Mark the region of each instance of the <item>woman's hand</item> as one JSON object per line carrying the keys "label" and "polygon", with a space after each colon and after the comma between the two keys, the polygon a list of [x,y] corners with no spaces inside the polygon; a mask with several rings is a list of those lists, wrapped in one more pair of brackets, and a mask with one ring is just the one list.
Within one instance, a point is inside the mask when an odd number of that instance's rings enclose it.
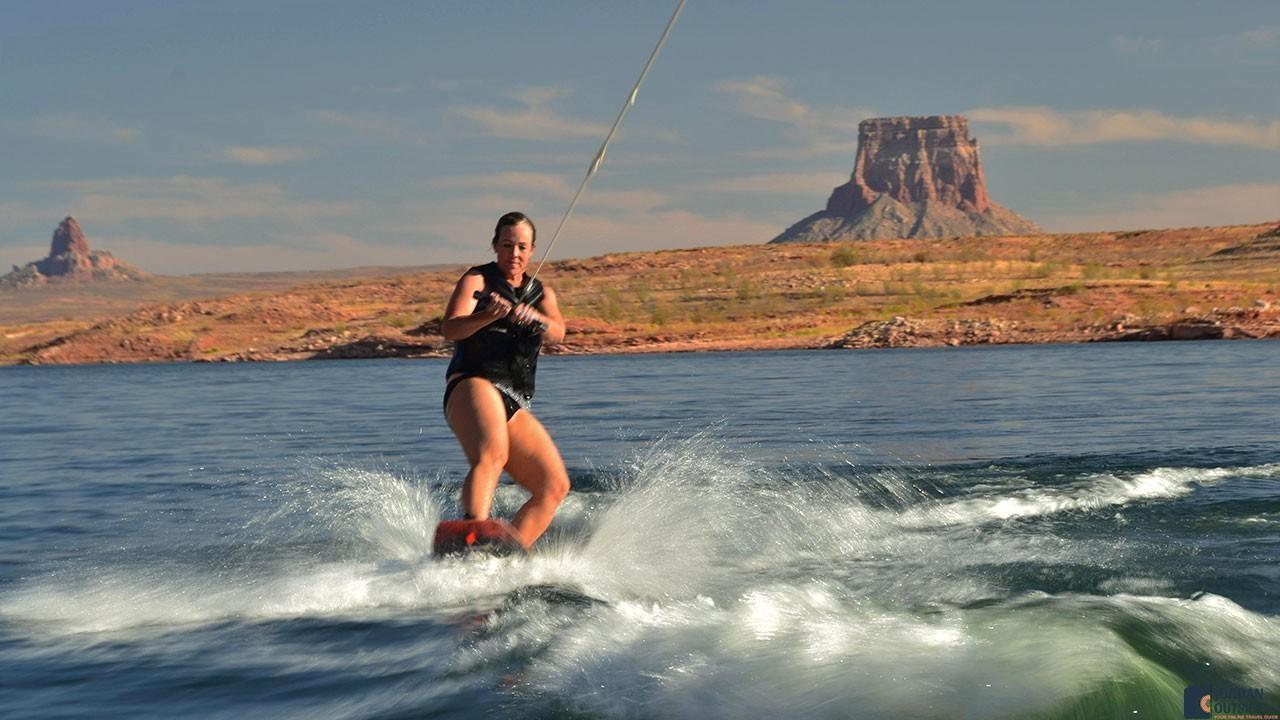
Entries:
{"label": "woman's hand", "polygon": [[486,316],[495,320],[501,319],[511,315],[514,309],[512,303],[496,293],[491,292],[478,304],[475,313]]}
{"label": "woman's hand", "polygon": [[546,321],[542,314],[528,304],[520,304],[512,309],[511,314],[515,323],[528,326],[540,326],[541,329],[545,329]]}
{"label": "woman's hand", "polygon": [[451,297],[441,325],[441,334],[448,340],[455,342],[469,337],[496,321],[508,316],[513,308],[513,303],[492,292],[485,294],[485,281],[481,274],[468,272],[458,282]]}

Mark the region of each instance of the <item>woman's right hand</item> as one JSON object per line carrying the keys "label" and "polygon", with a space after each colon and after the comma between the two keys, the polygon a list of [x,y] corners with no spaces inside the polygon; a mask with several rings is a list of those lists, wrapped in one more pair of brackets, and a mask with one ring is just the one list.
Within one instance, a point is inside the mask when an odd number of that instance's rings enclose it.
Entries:
{"label": "woman's right hand", "polygon": [[512,312],[513,308],[512,303],[496,293],[490,292],[481,302],[477,312],[497,320],[507,317]]}

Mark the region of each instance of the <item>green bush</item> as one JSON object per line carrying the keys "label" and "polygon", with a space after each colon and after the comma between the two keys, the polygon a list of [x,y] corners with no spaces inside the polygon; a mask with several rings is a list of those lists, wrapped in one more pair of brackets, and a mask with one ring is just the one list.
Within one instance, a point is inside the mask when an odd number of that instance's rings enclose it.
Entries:
{"label": "green bush", "polygon": [[736,296],[739,301],[749,301],[760,297],[763,293],[762,289],[759,283],[748,279],[744,279],[739,284],[736,291]]}
{"label": "green bush", "polygon": [[830,262],[837,267],[847,267],[862,263],[861,254],[853,243],[845,243],[838,246],[830,255]]}

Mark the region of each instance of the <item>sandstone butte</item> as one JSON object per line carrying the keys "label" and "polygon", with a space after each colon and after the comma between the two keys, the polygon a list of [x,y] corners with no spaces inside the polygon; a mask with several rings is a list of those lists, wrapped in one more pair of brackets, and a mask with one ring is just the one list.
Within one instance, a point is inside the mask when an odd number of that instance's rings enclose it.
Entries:
{"label": "sandstone butte", "polygon": [[839,241],[859,239],[928,238],[1011,235],[1041,233],[1036,225],[992,201],[988,195],[977,140],[970,137],[967,118],[960,115],[876,118],[859,123],[858,147],[851,179],[833,190],[824,209],[795,223],[770,242],[774,243]]}
{"label": "sandstone butte", "polygon": [[68,216],[59,225],[53,233],[49,255],[43,259],[29,263],[22,267],[14,266],[12,271],[0,277],[0,287],[17,287],[41,285],[49,283],[80,283],[100,281],[126,281],[143,279],[147,274],[137,268],[116,259],[107,251],[91,251],[86,235],[75,218]]}
{"label": "sandstone butte", "polygon": [[[821,348],[867,348],[1180,339],[1280,337],[1280,224],[1268,224],[1124,232],[972,238],[867,240],[841,243],[790,243],[615,254],[549,263],[542,276],[558,290],[570,329],[565,342],[551,353],[598,353]],[[15,321],[32,294],[57,290],[54,286],[0,291],[0,362],[14,364],[280,360],[364,357],[439,357],[450,351],[437,329],[441,311],[462,266],[447,270],[307,283],[281,290],[239,294],[129,309],[97,317],[70,317],[50,322]],[[111,288],[146,288],[154,279]]]}

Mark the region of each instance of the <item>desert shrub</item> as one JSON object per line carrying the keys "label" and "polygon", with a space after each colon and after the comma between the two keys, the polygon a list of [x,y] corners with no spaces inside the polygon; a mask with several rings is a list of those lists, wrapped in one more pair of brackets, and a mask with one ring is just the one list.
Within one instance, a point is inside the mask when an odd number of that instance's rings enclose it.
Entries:
{"label": "desert shrub", "polygon": [[414,316],[407,314],[394,314],[383,317],[383,322],[387,325],[394,328],[402,328],[412,326],[416,324],[416,320]]}
{"label": "desert shrub", "polygon": [[598,316],[602,319],[611,322],[618,320],[622,316],[623,304],[620,291],[616,288],[611,286],[605,288],[601,296],[597,309]]}
{"label": "desert shrub", "polygon": [[786,304],[781,296],[775,295],[770,295],[762,298],[752,305],[752,310],[755,315],[763,317],[768,317],[784,313],[786,309]]}
{"label": "desert shrub", "polygon": [[1031,269],[1030,273],[1031,277],[1038,278],[1047,278],[1059,273],[1063,270],[1060,265],[1056,263],[1046,261],[1038,264]]}
{"label": "desert shrub", "polygon": [[737,279],[737,272],[735,267],[729,262],[722,262],[717,265],[715,273],[725,282],[730,284]]}
{"label": "desert shrub", "polygon": [[842,284],[830,284],[820,287],[820,296],[823,302],[828,303],[833,303],[844,299],[848,295],[848,291]]}
{"label": "desert shrub", "polygon": [[838,267],[847,267],[862,263],[861,254],[853,243],[842,243],[830,254],[830,263]]}
{"label": "desert shrub", "polygon": [[650,318],[652,323],[659,326],[664,326],[670,323],[675,317],[675,310],[671,303],[667,302],[657,302],[650,305],[649,310]]}
{"label": "desert shrub", "polygon": [[1082,270],[1082,275],[1085,279],[1090,280],[1098,279],[1104,277],[1106,273],[1106,267],[1100,263],[1087,263]]}
{"label": "desert shrub", "polygon": [[726,320],[726,307],[724,301],[709,301],[700,303],[694,304],[689,313],[690,319],[699,324],[722,322]]}

